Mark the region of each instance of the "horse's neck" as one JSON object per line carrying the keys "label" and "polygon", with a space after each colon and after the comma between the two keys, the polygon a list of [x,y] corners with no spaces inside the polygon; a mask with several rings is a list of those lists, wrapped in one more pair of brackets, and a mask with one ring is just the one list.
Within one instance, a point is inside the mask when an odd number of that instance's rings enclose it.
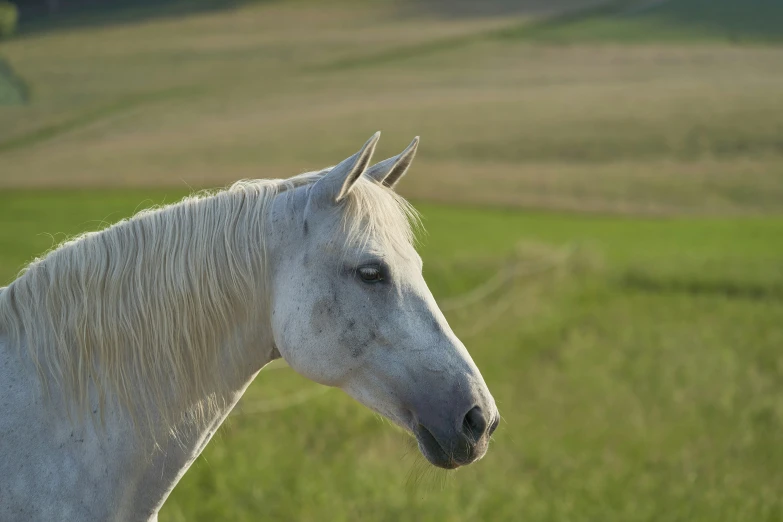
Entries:
{"label": "horse's neck", "polygon": [[170,434],[152,451],[152,455],[145,454],[146,464],[139,474],[130,504],[141,507],[141,513],[149,512],[157,513],[173,489],[195,460],[201,453],[224,421],[258,372],[245,377],[245,382],[239,384],[231,396],[226,397],[222,407],[214,410],[212,418],[203,424],[182,426],[178,431],[176,437]]}
{"label": "horse's neck", "polygon": [[[246,346],[248,365],[244,372],[216,376],[224,393],[219,407],[210,409],[210,417],[201,423],[184,423],[176,428],[176,435],[164,429],[154,435],[145,430],[135,431],[127,413],[113,401],[107,402],[102,425],[90,414],[81,422],[68,413],[68,395],[53,393],[46,400],[43,390],[36,385],[36,370],[27,350],[11,347],[6,337],[0,332],[0,402],[5,405],[0,421],[0,455],[0,499],[15,474],[21,473],[17,480],[28,481],[31,497],[42,508],[34,513],[45,513],[54,506],[80,511],[85,508],[83,492],[89,492],[95,504],[84,515],[70,518],[84,520],[152,520],[175,485],[202,451],[263,365],[275,353],[271,344],[256,343]],[[7,520],[15,504],[7,499],[0,503],[0,519]],[[92,387],[90,392],[91,412],[97,412],[98,395]],[[74,472],[80,477],[77,483],[68,483]],[[50,476],[60,476],[62,480],[53,485]],[[226,370],[215,368],[216,375]],[[32,518],[51,519],[44,515]]]}
{"label": "horse's neck", "polygon": [[278,356],[271,339],[267,339],[261,346],[247,346],[246,371],[239,374],[221,375],[222,368],[216,368],[216,381],[215,389],[220,390],[219,407],[212,409],[210,418],[198,423],[185,423],[172,432],[161,433],[156,440],[140,440],[132,451],[138,453],[138,462],[144,462],[137,474],[130,504],[141,507],[142,512],[157,512],[180,479],[204,449],[263,366]]}
{"label": "horse's neck", "polygon": [[[258,316],[244,320],[253,324],[236,324],[231,340],[214,347],[218,356],[199,389],[203,394],[200,399],[215,398],[216,407],[207,408],[208,417],[195,422],[185,422],[173,428],[164,421],[158,431],[143,429],[134,432],[132,414],[116,402],[102,411],[109,418],[102,428],[89,422],[72,424],[76,419],[66,417],[57,406],[67,406],[68,394],[52,394],[55,399],[46,405],[46,400],[31,404],[42,418],[51,420],[56,433],[48,439],[41,435],[42,444],[59,442],[55,434],[69,432],[65,442],[72,445],[70,454],[81,460],[80,464],[87,467],[105,467],[107,471],[100,483],[102,490],[129,519],[153,518],[177,482],[202,451],[256,375],[265,364],[279,356],[274,344],[269,317]],[[38,379],[28,350],[20,350],[22,365],[27,371],[31,383]],[[93,390],[90,396],[90,410],[93,414],[99,410],[99,393]],[[177,405],[173,417],[186,416],[190,411],[187,404]],[[60,459],[67,453],[54,443],[51,450]],[[269,251],[275,250],[286,237],[283,233],[279,240],[269,244]],[[140,403],[141,411],[155,411],[156,405]],[[81,441],[90,441],[83,448],[100,450],[90,453],[82,449]],[[7,290],[0,290],[0,297],[9,298]],[[141,387],[145,383],[129,383]],[[3,341],[0,337],[0,346],[7,346]],[[259,283],[265,279],[259,274]]]}
{"label": "horse's neck", "polygon": [[[242,339],[240,353],[236,353],[237,344],[229,343],[220,348],[218,363],[210,377],[215,381],[209,384],[217,400],[218,407],[210,409],[210,417],[198,423],[186,423],[164,433],[159,433],[157,440],[141,440],[137,450],[145,463],[139,475],[133,501],[135,505],[147,506],[151,513],[156,513],[179,480],[203,450],[261,369],[268,363],[280,356],[275,344],[270,322],[268,317],[257,317],[252,324],[238,325],[234,339]],[[276,241],[269,243],[269,251],[276,248]],[[271,266],[267,265],[266,270],[272,270]]]}

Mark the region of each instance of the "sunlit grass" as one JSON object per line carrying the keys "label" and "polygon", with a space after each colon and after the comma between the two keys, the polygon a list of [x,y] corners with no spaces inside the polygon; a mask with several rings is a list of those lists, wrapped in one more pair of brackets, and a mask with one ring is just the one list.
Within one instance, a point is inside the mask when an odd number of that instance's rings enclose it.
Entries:
{"label": "sunlit grass", "polygon": [[[444,303],[489,279],[518,250],[529,260],[549,259],[564,246],[583,245],[574,258],[560,269],[519,281],[466,308],[446,313],[481,368],[504,418],[485,460],[453,474],[432,470],[423,462],[410,438],[337,390],[325,390],[284,368],[263,370],[228,423],[181,482],[165,506],[160,520],[272,519],[321,520],[326,512],[332,520],[465,520],[482,519],[505,520],[775,520],[780,508],[782,454],[777,439],[783,421],[781,344],[783,340],[781,282],[783,220],[776,218],[729,220],[611,218],[508,211],[420,204],[429,233],[422,248],[425,274],[436,297]],[[21,263],[49,246],[51,232],[75,233],[130,214],[145,200],[148,204],[174,200],[185,192],[141,190],[127,193],[121,191],[5,192],[0,196],[0,277],[7,282]],[[472,330],[494,303],[511,297],[511,305],[479,331]]]}

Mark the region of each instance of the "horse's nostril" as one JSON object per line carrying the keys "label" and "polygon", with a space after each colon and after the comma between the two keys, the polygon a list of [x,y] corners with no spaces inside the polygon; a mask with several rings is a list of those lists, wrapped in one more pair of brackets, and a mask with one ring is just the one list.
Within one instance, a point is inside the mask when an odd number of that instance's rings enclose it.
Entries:
{"label": "horse's nostril", "polygon": [[465,435],[474,441],[477,441],[484,433],[487,427],[487,420],[480,407],[474,407],[465,415],[462,426],[463,434]]}
{"label": "horse's nostril", "polygon": [[500,417],[498,415],[489,427],[488,435],[490,436],[494,433],[497,428],[499,424]]}

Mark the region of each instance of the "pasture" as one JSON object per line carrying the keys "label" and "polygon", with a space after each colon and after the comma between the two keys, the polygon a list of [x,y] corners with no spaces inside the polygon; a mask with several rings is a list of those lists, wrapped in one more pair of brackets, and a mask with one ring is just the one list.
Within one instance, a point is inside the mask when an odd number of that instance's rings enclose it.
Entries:
{"label": "pasture", "polygon": [[[436,0],[425,10],[381,3],[264,2],[157,17],[131,11],[105,26],[88,17],[60,27],[35,27],[0,46],[0,56],[29,87],[30,104],[0,107],[0,286],[10,280],[22,265],[66,236],[103,226],[148,205],[175,201],[194,188],[221,186],[242,177],[281,177],[333,164],[378,128],[384,133],[377,157],[393,154],[418,133],[423,137],[418,159],[400,187],[422,213],[427,233],[420,239],[426,279],[484,375],[504,417],[485,460],[455,473],[428,470],[410,438],[336,390],[320,388],[277,363],[262,372],[233,416],[174,491],[160,520],[601,520],[774,521],[783,517],[783,133],[783,57],[778,46],[781,10],[769,8],[763,24],[728,15],[698,27],[688,24],[688,0],[630,14],[618,7],[542,23],[540,17],[583,7],[587,2],[563,0],[510,12],[503,1],[482,16],[467,17]],[[466,299],[475,288],[491,288],[476,300]],[[511,274],[493,289],[498,274]]]}

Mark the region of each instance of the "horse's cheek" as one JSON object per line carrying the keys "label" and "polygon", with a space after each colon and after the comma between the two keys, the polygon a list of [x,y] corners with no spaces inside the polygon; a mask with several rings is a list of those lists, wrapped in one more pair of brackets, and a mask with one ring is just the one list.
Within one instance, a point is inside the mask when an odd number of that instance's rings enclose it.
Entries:
{"label": "horse's cheek", "polygon": [[298,321],[300,314],[296,312],[297,306],[287,306],[278,304],[274,308],[271,321],[272,325],[274,341],[277,348],[283,358],[293,367],[297,364],[297,360],[300,359],[302,354],[296,348],[301,345],[302,337],[301,327],[297,327]]}
{"label": "horse's cheek", "polygon": [[332,346],[330,324],[334,319],[334,311],[326,300],[316,300],[312,306],[308,306],[303,296],[293,296],[275,307],[272,320],[275,342],[280,353],[292,369],[301,375],[315,382],[327,385],[333,385],[341,379],[340,366],[334,359],[335,354]]}

